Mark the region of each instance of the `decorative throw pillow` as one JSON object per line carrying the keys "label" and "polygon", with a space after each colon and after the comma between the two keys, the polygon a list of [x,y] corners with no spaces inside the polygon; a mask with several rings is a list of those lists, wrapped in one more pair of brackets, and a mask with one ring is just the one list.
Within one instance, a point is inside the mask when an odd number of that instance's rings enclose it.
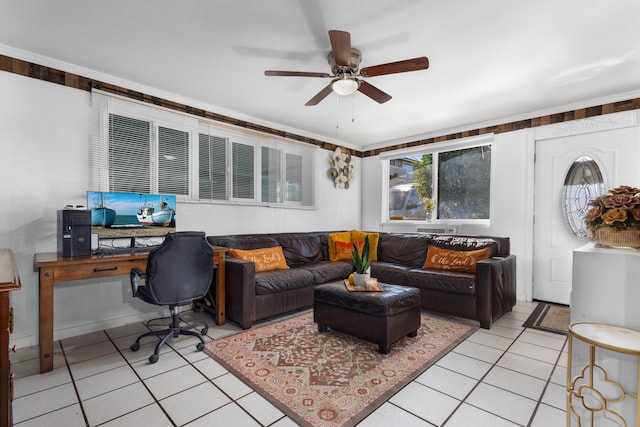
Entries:
{"label": "decorative throw pillow", "polygon": [[359,231],[360,230],[352,230],[351,237],[353,242],[362,242],[364,245],[365,238],[368,234],[369,239],[370,251],[370,261],[377,261],[377,253],[379,238],[379,233]]}
{"label": "decorative throw pillow", "polygon": [[336,255],[334,261],[343,260],[347,260],[351,261],[353,259],[352,252],[354,243],[355,243],[358,248],[359,253],[361,253],[364,244],[362,242],[345,242],[335,241],[336,249]]}
{"label": "decorative throw pillow", "polygon": [[472,273],[476,272],[476,263],[481,260],[489,258],[490,252],[490,248],[486,248],[472,251],[461,251],[442,249],[432,245],[429,245],[425,262],[422,268],[427,269],[434,269]]}
{"label": "decorative throw pillow", "polygon": [[351,246],[351,234],[350,230],[345,232],[331,233],[328,236],[328,247],[329,257],[330,261],[337,261],[336,254],[337,254],[336,247],[336,242],[349,243]]}
{"label": "decorative throw pillow", "polygon": [[256,272],[267,271],[281,269],[288,269],[281,245],[276,247],[264,248],[250,250],[230,249],[229,252],[231,257],[254,262]]}

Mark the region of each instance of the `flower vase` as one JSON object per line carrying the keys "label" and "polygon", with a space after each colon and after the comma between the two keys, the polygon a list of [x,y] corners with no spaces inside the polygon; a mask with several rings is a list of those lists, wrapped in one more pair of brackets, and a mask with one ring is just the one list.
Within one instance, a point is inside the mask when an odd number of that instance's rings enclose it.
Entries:
{"label": "flower vase", "polygon": [[366,273],[354,273],[354,287],[358,288],[359,289],[364,289],[366,285],[366,282],[371,279],[370,272],[370,268],[369,268]]}
{"label": "flower vase", "polygon": [[432,221],[432,211],[425,211],[426,214],[425,219],[426,222],[429,223]]}

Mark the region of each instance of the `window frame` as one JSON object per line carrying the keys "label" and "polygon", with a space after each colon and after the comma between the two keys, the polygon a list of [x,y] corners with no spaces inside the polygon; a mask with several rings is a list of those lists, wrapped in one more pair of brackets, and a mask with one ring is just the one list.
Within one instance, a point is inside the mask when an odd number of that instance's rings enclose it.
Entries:
{"label": "window frame", "polygon": [[[389,214],[390,166],[391,160],[409,156],[420,156],[426,154],[432,154],[432,179],[433,193],[438,201],[437,189],[438,185],[438,153],[461,150],[485,146],[491,146],[491,160],[489,202],[489,219],[452,219],[438,218],[435,214],[429,222],[434,224],[445,225],[461,225],[465,224],[483,226],[489,226],[493,216],[495,179],[494,155],[493,144],[495,134],[491,133],[475,137],[471,137],[447,142],[429,144],[415,148],[397,150],[380,155],[382,174],[382,192],[381,221],[383,225],[396,225],[401,224],[424,225],[426,220],[414,219],[390,219]],[[437,213],[438,205],[435,210]]]}
{"label": "window frame", "polygon": [[[151,130],[149,156],[150,170],[150,193],[159,193],[159,131],[160,127],[187,133],[188,140],[186,181],[188,181],[186,194],[164,193],[175,195],[177,201],[210,204],[254,205],[286,208],[309,209],[317,209],[315,189],[316,179],[314,168],[317,147],[283,138],[267,136],[258,132],[237,129],[230,125],[224,125],[184,113],[177,112],[161,107],[94,90],[91,95],[92,110],[90,128],[90,179],[89,190],[94,191],[112,191],[109,173],[109,118],[111,114],[151,123]],[[225,139],[225,199],[200,198],[200,134]],[[235,143],[252,147],[253,153],[252,178],[253,194],[251,198],[233,197],[233,147]],[[278,150],[280,158],[280,171],[277,181],[281,190],[277,201],[262,202],[261,173],[262,147]],[[287,201],[286,182],[287,177],[286,158],[287,154],[299,155],[302,159],[301,201]]]}

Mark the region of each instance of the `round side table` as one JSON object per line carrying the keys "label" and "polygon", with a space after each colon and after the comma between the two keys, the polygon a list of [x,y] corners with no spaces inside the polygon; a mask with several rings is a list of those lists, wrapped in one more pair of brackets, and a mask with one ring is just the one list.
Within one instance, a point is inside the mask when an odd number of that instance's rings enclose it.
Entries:
{"label": "round side table", "polygon": [[[570,324],[568,335],[567,401],[567,426],[571,426],[572,419],[577,422],[578,426],[595,426],[598,418],[605,418],[614,425],[627,426],[629,425],[624,413],[611,408],[612,403],[622,402],[627,398],[635,401],[635,412],[636,426],[640,426],[640,407],[638,400],[638,390],[640,390],[640,331],[607,324],[585,322]],[[597,348],[636,357],[636,363],[637,371],[634,379],[637,385],[636,394],[631,394],[625,391],[619,380],[612,378],[602,365],[597,362],[596,353]],[[574,377],[573,371],[573,339],[585,342],[588,346],[588,361]]]}

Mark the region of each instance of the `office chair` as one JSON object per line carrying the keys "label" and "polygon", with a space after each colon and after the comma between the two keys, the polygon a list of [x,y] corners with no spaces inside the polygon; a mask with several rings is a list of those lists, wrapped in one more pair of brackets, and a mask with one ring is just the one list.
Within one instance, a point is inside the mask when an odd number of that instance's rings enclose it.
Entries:
{"label": "office chair", "polygon": [[[133,296],[151,304],[169,306],[171,314],[171,324],[169,329],[147,332],[141,335],[137,339],[130,347],[132,351],[137,351],[140,347],[140,340],[145,337],[150,336],[162,337],[155,347],[154,353],[149,357],[149,362],[154,363],[158,361],[160,348],[172,337],[177,337],[181,335],[197,336],[200,341],[195,348],[199,351],[204,350],[204,341],[203,336],[208,332],[208,325],[203,322],[196,322],[184,327],[179,325],[181,321],[177,308],[181,305],[186,305],[205,296],[211,284],[214,272],[217,267],[213,262],[213,248],[207,243],[204,232],[174,232],[168,234],[162,244],[149,253],[145,272],[138,268],[132,269],[130,275]],[[202,326],[200,333],[190,330]]]}

